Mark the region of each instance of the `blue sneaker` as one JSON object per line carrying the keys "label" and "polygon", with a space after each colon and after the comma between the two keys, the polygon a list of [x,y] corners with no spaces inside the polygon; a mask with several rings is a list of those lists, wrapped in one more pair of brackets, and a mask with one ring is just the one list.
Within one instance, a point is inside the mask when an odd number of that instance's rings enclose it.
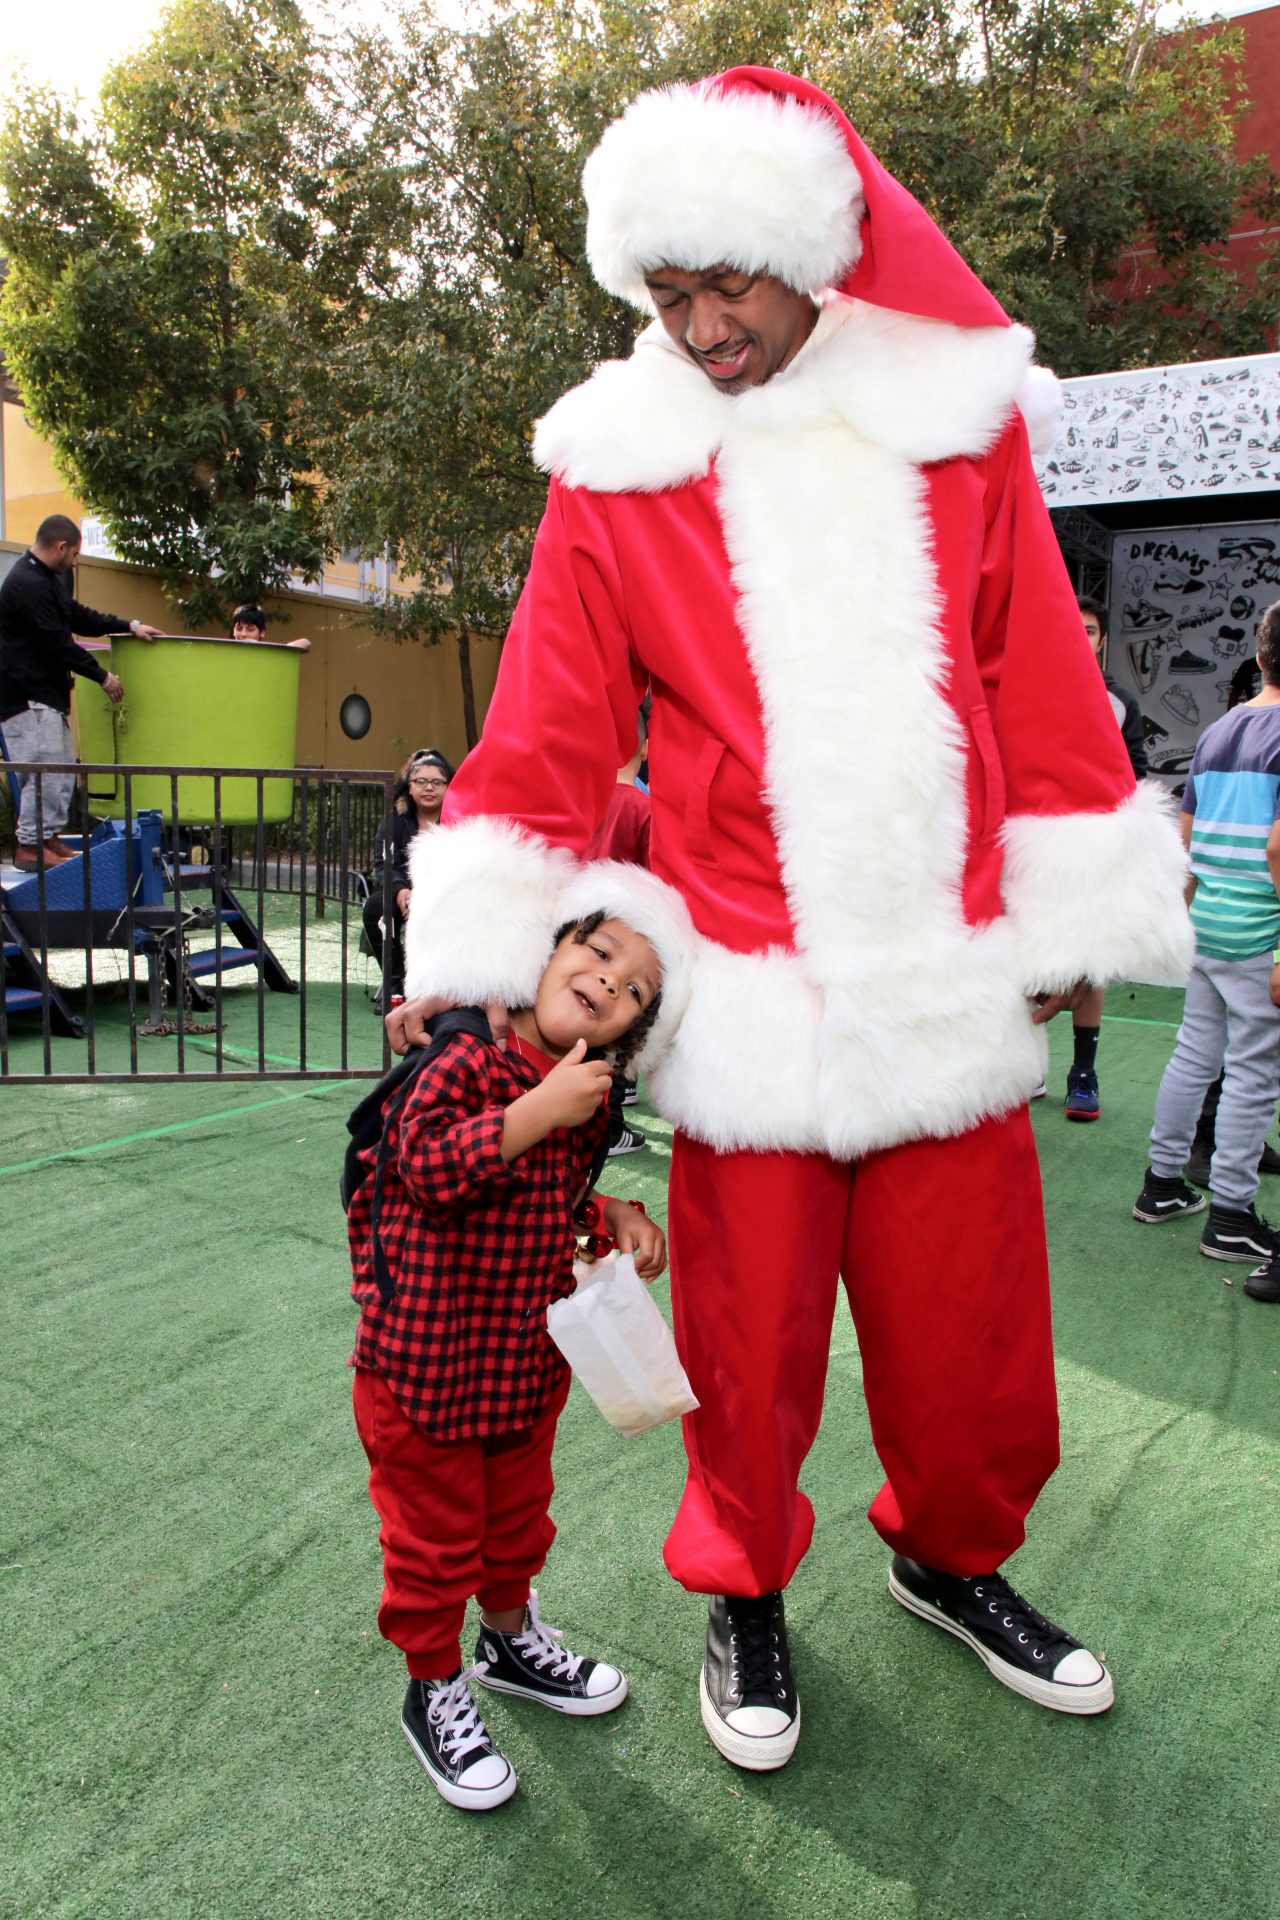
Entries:
{"label": "blue sneaker", "polygon": [[1100,1117],[1100,1104],[1098,1080],[1096,1071],[1073,1066],[1068,1071],[1067,1090],[1064,1106],[1065,1118],[1074,1121],[1094,1121]]}

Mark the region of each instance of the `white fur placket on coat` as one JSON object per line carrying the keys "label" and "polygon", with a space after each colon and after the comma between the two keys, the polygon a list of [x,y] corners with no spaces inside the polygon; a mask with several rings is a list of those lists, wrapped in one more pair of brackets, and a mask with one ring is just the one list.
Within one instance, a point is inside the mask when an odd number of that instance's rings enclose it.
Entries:
{"label": "white fur placket on coat", "polygon": [[[900,392],[890,398],[848,334],[850,303],[829,305],[810,348],[774,382],[739,395],[723,421],[716,458],[719,501],[747,651],[760,695],[765,734],[765,785],[798,952],[716,958],[706,954],[677,1043],[652,1077],[655,1100],[673,1118],[721,1146],[779,1142],[851,1156],[922,1133],[950,1133],[1026,1098],[1043,1068],[1042,1036],[1031,1025],[1010,929],[1002,921],[977,930],[964,925],[959,886],[965,851],[965,738],[943,692],[921,457],[936,457],[958,433],[975,452],[998,434],[1030,358],[1030,338],[1020,330],[983,340],[982,377],[963,385],[964,417],[939,419],[937,394],[904,409]],[[734,1027],[753,1036],[745,1049],[725,1035],[725,976],[733,977]],[[876,315],[862,308],[861,348],[884,336]],[[864,409],[882,437],[873,442],[855,424]]]}

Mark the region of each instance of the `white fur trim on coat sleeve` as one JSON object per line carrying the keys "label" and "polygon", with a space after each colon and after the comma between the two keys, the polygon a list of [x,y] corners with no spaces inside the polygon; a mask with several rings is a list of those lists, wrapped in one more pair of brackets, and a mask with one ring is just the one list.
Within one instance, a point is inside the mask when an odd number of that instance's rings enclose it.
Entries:
{"label": "white fur trim on coat sleeve", "polygon": [[1027,992],[1063,992],[1081,978],[1100,984],[1120,977],[1169,986],[1183,986],[1194,954],[1193,934],[1183,899],[1188,863],[1168,797],[1154,782],[1143,782],[1115,811],[1057,816],[1014,816],[1006,822],[1003,892],[1014,934],[1022,978]]}
{"label": "white fur trim on coat sleeve", "polygon": [[558,922],[582,919],[597,911],[624,922],[649,941],[658,955],[662,971],[661,1006],[657,1020],[635,1062],[639,1070],[647,1072],[664,1056],[675,1038],[688,1003],[695,963],[701,943],[681,894],[656,876],[637,865],[614,861],[596,861],[577,869],[560,896]]}
{"label": "white fur trim on coat sleeve", "polygon": [[863,192],[858,172],[838,127],[830,117],[791,98],[676,84],[644,93],[610,126],[586,163],[582,182],[588,208],[587,253],[595,278],[608,291],[646,309],[651,307],[643,275],[661,264],[696,272],[723,264],[748,272],[772,274],[797,291],[816,291],[838,283],[859,258]]}
{"label": "white fur trim on coat sleeve", "polygon": [[451,825],[426,829],[412,841],[408,860],[413,898],[405,932],[407,993],[442,997],[453,1005],[484,1005],[495,1001],[510,1007],[531,1005],[552,948],[560,896],[574,867],[570,856],[503,818],[478,816]]}

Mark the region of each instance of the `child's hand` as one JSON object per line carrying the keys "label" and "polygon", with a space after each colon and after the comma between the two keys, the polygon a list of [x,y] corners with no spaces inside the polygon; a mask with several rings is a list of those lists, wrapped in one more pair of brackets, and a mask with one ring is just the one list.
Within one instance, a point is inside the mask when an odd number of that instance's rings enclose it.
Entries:
{"label": "child's hand", "polygon": [[604,1202],[603,1212],[606,1230],[621,1252],[633,1254],[637,1273],[645,1280],[652,1281],[658,1278],[666,1266],[665,1238],[660,1229],[637,1208],[623,1200],[611,1198]]}
{"label": "child's hand", "polygon": [[572,1127],[582,1124],[593,1116],[608,1097],[611,1079],[611,1068],[606,1060],[586,1061],[587,1041],[580,1038],[569,1052],[546,1076],[541,1085],[540,1095],[549,1130],[558,1127]]}
{"label": "child's hand", "polygon": [[1269,985],[1269,998],[1273,1006],[1280,1007],[1280,963],[1273,966],[1270,976]]}

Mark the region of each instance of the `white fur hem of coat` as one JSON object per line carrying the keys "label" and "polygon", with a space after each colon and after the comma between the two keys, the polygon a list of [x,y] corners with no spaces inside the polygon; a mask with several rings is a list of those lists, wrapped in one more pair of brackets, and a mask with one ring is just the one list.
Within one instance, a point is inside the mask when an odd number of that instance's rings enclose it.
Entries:
{"label": "white fur hem of coat", "polygon": [[1144,782],[1114,812],[1050,816],[1015,816],[1006,821],[1003,896],[1019,957],[1021,977],[1028,992],[1063,992],[1081,978],[1101,983],[1118,978],[1134,978],[1157,985],[1184,986],[1195,950],[1190,918],[1180,903],[1189,867],[1169,799],[1155,782]]}
{"label": "white fur hem of coat", "polygon": [[598,907],[626,918],[653,941],[663,959],[663,1013],[639,1061],[658,1109],[673,1125],[722,1150],[822,1150],[846,1159],[911,1138],[954,1134],[1024,1101],[1044,1069],[1044,1037],[1031,1024],[1006,923],[954,933],[945,950],[888,956],[882,948],[836,988],[818,989],[801,954],[777,950],[738,955],[694,932],[680,896],[653,875],[608,862],[580,868],[568,855],[506,821],[482,816],[418,835],[409,854],[414,899],[405,934],[408,993],[438,995],[455,1004],[531,1004],[558,924]]}
{"label": "white fur hem of coat", "polygon": [[670,1050],[648,1078],[655,1106],[674,1126],[722,1151],[821,1151],[846,1161],[911,1139],[953,1136],[1024,1103],[1044,1073],[1047,1043],[1017,982],[1015,955],[1003,922],[958,937],[945,953],[901,955],[899,964],[869,966],[861,979],[825,993],[812,983],[800,956],[780,950],[741,955],[702,940],[685,1018]]}

